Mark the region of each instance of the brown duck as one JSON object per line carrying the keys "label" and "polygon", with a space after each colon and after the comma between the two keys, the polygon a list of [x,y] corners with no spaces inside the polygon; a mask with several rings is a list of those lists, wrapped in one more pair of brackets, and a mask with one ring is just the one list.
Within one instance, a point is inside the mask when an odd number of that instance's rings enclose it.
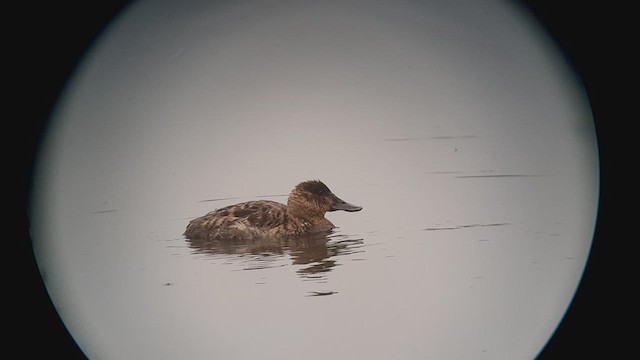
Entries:
{"label": "brown duck", "polygon": [[245,202],[217,209],[191,221],[187,227],[184,235],[190,239],[227,240],[240,240],[297,236],[330,231],[336,226],[323,216],[328,211],[344,210],[350,212],[360,211],[363,207],[350,204],[342,200],[332,193],[326,185],[318,180],[310,180],[299,183],[291,192],[286,205],[277,202],[265,200]]}

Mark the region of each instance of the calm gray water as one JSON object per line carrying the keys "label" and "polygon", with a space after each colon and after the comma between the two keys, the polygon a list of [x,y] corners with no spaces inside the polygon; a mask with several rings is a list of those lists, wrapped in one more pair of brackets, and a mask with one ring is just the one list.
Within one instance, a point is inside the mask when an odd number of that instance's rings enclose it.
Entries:
{"label": "calm gray water", "polygon": [[[102,36],[77,71],[57,109],[42,146],[32,206],[34,250],[48,290],[64,322],[85,353],[92,358],[292,359],[361,358],[513,359],[534,357],[555,330],[576,289],[591,246],[598,194],[597,150],[590,108],[581,87],[550,42],[523,11],[504,2],[309,1],[174,2],[144,1],[133,4]],[[364,208],[359,213],[330,212],[326,216],[339,227],[328,237],[229,245],[188,241],[181,235],[190,220],[216,208],[255,198],[286,202],[286,195],[300,180],[321,179],[338,197]]]}

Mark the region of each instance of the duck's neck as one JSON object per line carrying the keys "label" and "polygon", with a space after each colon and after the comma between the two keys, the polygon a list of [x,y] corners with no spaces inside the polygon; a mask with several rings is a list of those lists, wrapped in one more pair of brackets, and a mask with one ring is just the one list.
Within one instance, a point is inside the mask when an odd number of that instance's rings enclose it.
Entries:
{"label": "duck's neck", "polygon": [[305,230],[313,228],[322,228],[322,230],[328,230],[333,228],[334,226],[329,220],[325,218],[323,213],[314,212],[306,208],[293,205],[294,206],[289,205],[287,209],[287,213],[289,221],[296,225],[293,226],[305,228]]}
{"label": "duck's neck", "polygon": [[314,223],[324,218],[323,214],[317,214],[312,212],[307,209],[298,206],[292,205],[287,206],[287,213],[290,218],[299,220],[310,223]]}

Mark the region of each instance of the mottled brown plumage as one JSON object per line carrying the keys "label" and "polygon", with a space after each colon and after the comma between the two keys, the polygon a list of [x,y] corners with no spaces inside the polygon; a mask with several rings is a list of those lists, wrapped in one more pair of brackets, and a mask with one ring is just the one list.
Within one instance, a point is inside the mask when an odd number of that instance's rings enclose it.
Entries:
{"label": "mottled brown plumage", "polygon": [[277,202],[264,200],[245,202],[221,208],[193,220],[188,225],[184,234],[188,239],[229,240],[236,240],[257,239],[271,237],[297,236],[312,233],[325,232],[331,230],[335,226],[323,216],[328,211],[342,210],[353,212],[363,208],[345,202],[336,196],[320,180],[310,180],[298,184],[291,192],[286,205]]}

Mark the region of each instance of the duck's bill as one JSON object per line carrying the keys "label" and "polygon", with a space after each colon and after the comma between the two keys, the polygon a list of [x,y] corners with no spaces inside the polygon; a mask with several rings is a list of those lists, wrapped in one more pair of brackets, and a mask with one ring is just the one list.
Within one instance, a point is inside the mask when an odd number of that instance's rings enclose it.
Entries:
{"label": "duck's bill", "polygon": [[329,211],[334,211],[339,210],[351,212],[356,212],[362,210],[362,207],[348,203],[342,200],[339,200],[339,201],[332,205]]}

